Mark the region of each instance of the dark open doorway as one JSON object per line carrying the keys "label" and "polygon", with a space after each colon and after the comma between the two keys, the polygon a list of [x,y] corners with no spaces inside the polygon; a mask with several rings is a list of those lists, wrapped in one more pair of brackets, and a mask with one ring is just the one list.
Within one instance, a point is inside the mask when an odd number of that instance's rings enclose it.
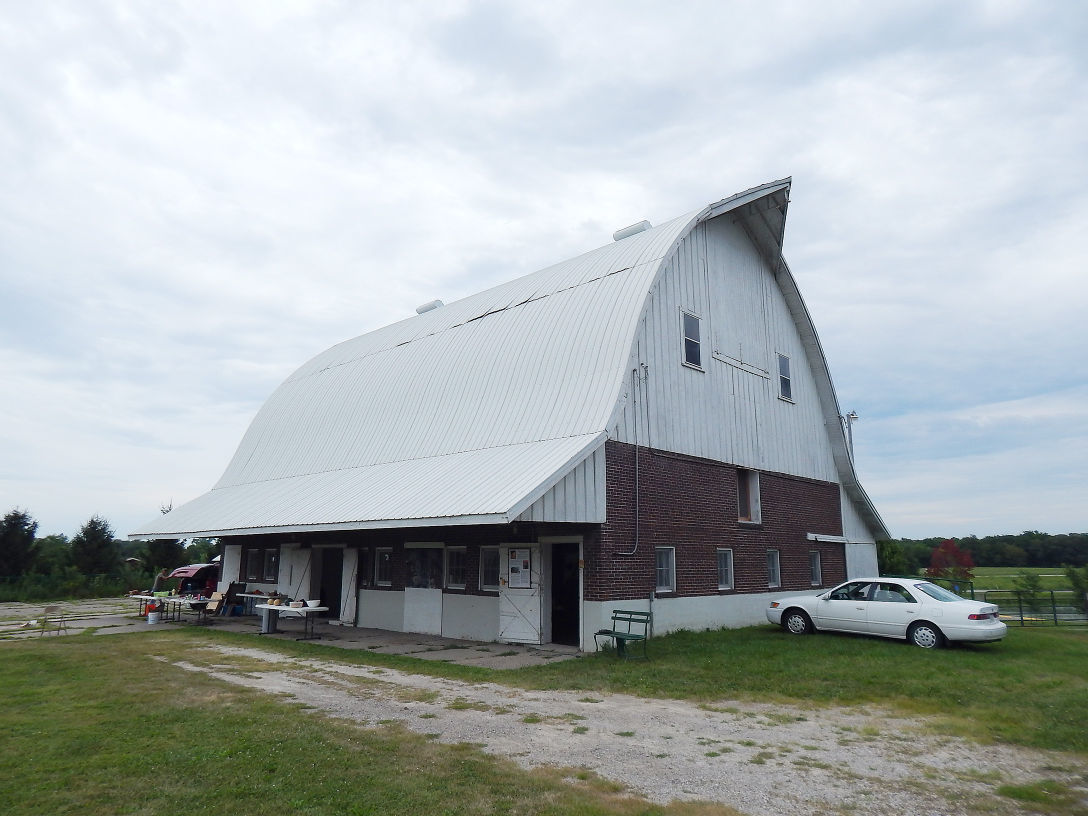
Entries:
{"label": "dark open doorway", "polygon": [[325,614],[328,618],[335,619],[340,618],[341,604],[343,561],[343,550],[339,548],[322,548],[317,551],[321,554],[320,567],[320,599],[323,606],[327,606],[330,610]]}
{"label": "dark open doorway", "polygon": [[579,556],[579,545],[575,543],[554,543],[552,547],[551,570],[552,581],[551,596],[552,641],[556,643],[575,646],[579,645],[579,610],[580,604],[578,560]]}

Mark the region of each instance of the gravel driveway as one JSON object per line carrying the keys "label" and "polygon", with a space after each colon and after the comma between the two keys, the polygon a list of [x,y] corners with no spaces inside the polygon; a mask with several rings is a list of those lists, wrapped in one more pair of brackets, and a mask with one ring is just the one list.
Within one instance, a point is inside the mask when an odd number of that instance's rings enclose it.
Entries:
{"label": "gravel driveway", "polygon": [[709,707],[686,702],[559,691],[527,691],[491,684],[472,684],[373,667],[343,665],[332,661],[290,659],[257,649],[209,646],[205,665],[178,662],[177,667],[209,674],[227,682],[292,697],[327,714],[369,726],[392,720],[446,743],[477,742],[487,752],[515,760],[525,767],[544,765],[589,769],[655,802],[686,799],[720,802],[751,816],[798,816],[853,812],[868,814],[928,814],[1019,813],[1014,801],[997,796],[996,787],[1051,779],[1082,786],[1088,811],[1088,765],[1071,755],[1001,746],[982,746],[956,738],[928,735],[923,722],[893,717],[874,709],[805,709],[725,701]]}

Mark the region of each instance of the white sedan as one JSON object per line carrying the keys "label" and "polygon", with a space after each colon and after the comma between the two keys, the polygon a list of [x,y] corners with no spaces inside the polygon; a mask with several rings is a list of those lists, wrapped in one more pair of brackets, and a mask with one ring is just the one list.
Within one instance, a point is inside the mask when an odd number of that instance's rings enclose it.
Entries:
{"label": "white sedan", "polygon": [[947,642],[967,641],[988,642],[1000,640],[1005,636],[1008,627],[999,619],[998,606],[965,599],[926,580],[883,577],[851,580],[819,595],[796,595],[774,600],[766,611],[767,620],[794,634],[807,634],[817,630],[848,632],[905,639],[922,648],[936,648]]}

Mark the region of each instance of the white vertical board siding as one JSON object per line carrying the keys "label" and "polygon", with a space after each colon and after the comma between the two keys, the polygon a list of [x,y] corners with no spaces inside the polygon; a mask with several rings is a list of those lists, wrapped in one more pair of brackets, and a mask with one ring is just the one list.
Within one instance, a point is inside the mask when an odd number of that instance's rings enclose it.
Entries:
{"label": "white vertical board siding", "polygon": [[840,488],[843,523],[843,535],[849,542],[868,543],[874,543],[873,532],[858,513],[854,503],[844,489]]}
{"label": "white vertical board siding", "polygon": [[[790,473],[826,481],[839,481],[822,411],[799,332],[774,276],[742,230],[726,216],[698,224],[681,242],[655,286],[628,365],[629,372],[644,362],[648,369],[641,395],[647,402],[636,412],[633,388],[629,382],[615,432],[622,441],[641,444],[757,469]],[[702,372],[682,364],[681,313],[685,310],[700,317]],[[778,398],[777,353],[790,357],[793,403]],[[633,427],[636,413],[650,418]]]}
{"label": "white vertical board siding", "polygon": [[554,521],[571,522],[604,523],[606,518],[605,467],[605,452],[602,444],[516,519],[522,521],[550,522]]}

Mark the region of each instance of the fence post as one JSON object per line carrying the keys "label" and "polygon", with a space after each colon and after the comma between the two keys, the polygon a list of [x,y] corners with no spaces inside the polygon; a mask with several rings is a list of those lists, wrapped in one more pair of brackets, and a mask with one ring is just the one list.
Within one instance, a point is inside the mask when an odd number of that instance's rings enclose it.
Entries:
{"label": "fence post", "polygon": [[1022,597],[1022,593],[1018,590],[1016,590],[1016,593],[1018,604],[1020,623],[1022,627],[1025,625],[1024,620],[1024,615]]}
{"label": "fence post", "polygon": [[1053,589],[1050,592],[1052,611],[1052,615],[1055,627],[1059,625],[1056,606],[1056,600],[1055,595]]}

